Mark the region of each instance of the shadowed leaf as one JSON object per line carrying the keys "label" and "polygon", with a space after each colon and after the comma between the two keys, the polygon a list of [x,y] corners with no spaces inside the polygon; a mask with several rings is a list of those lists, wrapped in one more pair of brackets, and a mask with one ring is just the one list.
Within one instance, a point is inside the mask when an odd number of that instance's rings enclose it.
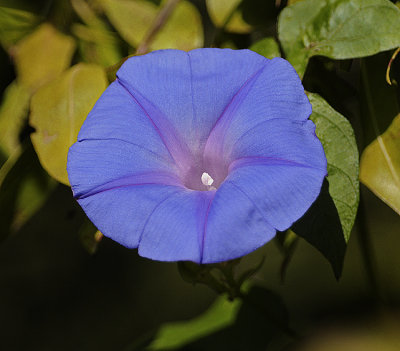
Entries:
{"label": "shadowed leaf", "polygon": [[320,195],[303,217],[292,226],[293,231],[319,250],[330,263],[337,279],[341,276],[346,247],[346,243],[338,214],[334,203],[329,193],[328,184],[325,180]]}
{"label": "shadowed leaf", "polygon": [[312,104],[313,110],[312,114],[310,118],[316,125],[316,133],[324,148],[328,164],[328,171],[329,193],[333,200],[338,212],[345,240],[348,241],[355,219],[357,211],[359,199],[359,183],[358,179],[359,167],[359,156],[353,129],[347,119],[337,112],[324,100],[318,94],[308,94],[309,99]]}
{"label": "shadowed leaf", "polygon": [[7,236],[17,230],[41,207],[56,184],[47,174],[42,168],[39,163],[36,155],[31,145],[25,145],[5,176],[0,185],[0,211],[2,214],[0,217],[0,241],[4,240]]}

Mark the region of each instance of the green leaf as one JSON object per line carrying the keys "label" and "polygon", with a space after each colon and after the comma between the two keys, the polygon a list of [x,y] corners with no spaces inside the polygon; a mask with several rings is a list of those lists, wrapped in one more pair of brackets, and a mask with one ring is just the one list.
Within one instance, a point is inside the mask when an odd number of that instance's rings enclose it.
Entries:
{"label": "green leaf", "polygon": [[235,33],[248,33],[253,29],[250,25],[243,20],[242,13],[238,8],[242,0],[206,0],[207,9],[211,19],[216,27],[223,28],[227,31]]}
{"label": "green leaf", "polygon": [[181,347],[193,341],[229,326],[233,324],[238,313],[239,309],[242,304],[240,300],[230,301],[224,296],[220,296],[215,301],[211,307],[202,315],[192,320],[183,322],[174,322],[165,324],[160,328],[152,342],[147,349],[152,351],[161,350],[169,350]]}
{"label": "green leaf", "polygon": [[25,120],[27,118],[30,98],[29,92],[22,86],[15,81],[9,85],[4,93],[3,100],[0,110],[0,150],[5,158],[8,158],[20,145],[20,141],[19,136]]}
{"label": "green leaf", "polygon": [[154,340],[146,350],[154,351],[183,349],[188,350],[205,350],[209,351],[232,350],[269,350],[268,346],[272,340],[282,338],[282,331],[291,332],[287,326],[288,322],[288,316],[286,308],[281,299],[274,293],[262,287],[254,286],[240,299],[229,302],[223,296],[218,298],[208,311],[196,319],[185,322],[171,323],[162,327]]}
{"label": "green leaf", "polygon": [[400,215],[400,125],[400,114],[394,118],[392,123],[387,130],[368,146],[364,151],[361,158],[360,169],[360,179],[362,183],[368,187],[371,191]]}
{"label": "green leaf", "polygon": [[62,73],[70,64],[75,48],[74,40],[70,37],[60,33],[51,24],[43,24],[34,32],[18,43],[14,49],[14,57],[18,83],[32,91],[34,91],[42,85],[52,80]]}
{"label": "green leaf", "polygon": [[336,59],[344,59],[368,56],[373,54],[400,46],[400,10],[388,0],[304,0],[285,8],[281,13],[278,24],[279,38],[287,58],[293,65],[301,77],[303,76],[309,59],[316,54]]}
{"label": "green leaf", "polygon": [[275,57],[280,57],[280,51],[278,43],[276,42],[274,38],[270,37],[266,37],[266,38],[260,40],[253,44],[249,49],[269,59],[271,59]]}
{"label": "green leaf", "polygon": [[39,89],[32,98],[31,107],[30,123],[35,129],[35,133],[30,134],[32,141],[41,163],[52,177],[65,184],[69,184],[66,168],[68,149],[76,141],[79,130],[88,113],[107,86],[107,82],[105,72],[100,66],[87,64],[79,64],[72,67],[58,78]]}
{"label": "green leaf", "polygon": [[[109,20],[124,40],[134,47],[137,47],[144,38],[154,21],[161,8],[151,2],[143,0],[98,0],[101,4]],[[165,24],[157,34],[150,46],[151,50],[174,48],[188,51],[203,46],[203,29],[200,15],[195,6],[187,1],[180,1]]]}
{"label": "green leaf", "polygon": [[337,209],[346,242],[348,241],[355,219],[357,211],[359,199],[359,182],[358,178],[359,170],[359,156],[353,129],[347,119],[336,111],[324,100],[318,94],[307,94],[314,110],[310,118],[316,125],[316,133],[324,148],[328,164],[328,172],[329,192]]}
{"label": "green leaf", "polygon": [[[0,241],[4,240],[8,235],[18,230],[44,203],[56,184],[56,182],[50,178],[40,165],[36,155],[31,145],[25,145],[19,153],[8,171],[0,181],[0,212],[3,214],[0,217]],[[3,167],[0,172],[5,168]]]}
{"label": "green leaf", "polygon": [[0,40],[1,44],[5,49],[9,49],[13,45],[14,45],[19,41],[25,36],[34,30],[34,28],[38,25],[40,21],[39,17],[29,12],[22,10],[12,8],[4,7],[0,7]]}

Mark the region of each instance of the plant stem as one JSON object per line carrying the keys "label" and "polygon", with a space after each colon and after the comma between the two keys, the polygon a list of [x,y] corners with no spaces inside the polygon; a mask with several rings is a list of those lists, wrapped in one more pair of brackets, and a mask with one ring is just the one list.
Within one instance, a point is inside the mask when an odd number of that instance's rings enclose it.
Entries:
{"label": "plant stem", "polygon": [[212,47],[218,47],[220,44],[221,38],[224,32],[226,27],[232,18],[235,13],[238,9],[238,8],[241,3],[239,2],[231,11],[225,19],[223,23],[220,27],[217,27],[214,35],[214,39],[212,41]]}
{"label": "plant stem", "polygon": [[145,35],[141,43],[137,46],[136,54],[139,55],[147,53],[158,32],[159,32],[166,23],[175,8],[180,0],[168,0],[167,2],[157,15],[151,26]]}

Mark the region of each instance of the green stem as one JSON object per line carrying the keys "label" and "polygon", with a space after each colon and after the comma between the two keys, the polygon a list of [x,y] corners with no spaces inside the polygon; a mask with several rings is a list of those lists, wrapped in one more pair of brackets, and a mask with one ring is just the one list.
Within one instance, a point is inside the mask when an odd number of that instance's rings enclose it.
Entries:
{"label": "green stem", "polygon": [[136,53],[138,55],[144,54],[148,52],[152,43],[154,40],[157,34],[164,26],[174,10],[178,4],[180,0],[168,0],[158,14],[142,41],[137,48]]}

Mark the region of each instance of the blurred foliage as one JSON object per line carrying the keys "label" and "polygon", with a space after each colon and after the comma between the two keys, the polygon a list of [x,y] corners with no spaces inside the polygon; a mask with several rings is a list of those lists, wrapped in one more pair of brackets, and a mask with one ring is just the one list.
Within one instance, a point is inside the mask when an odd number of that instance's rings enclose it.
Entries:
{"label": "blurred foliage", "polygon": [[271,37],[267,37],[256,42],[252,45],[251,45],[249,49],[256,52],[261,55],[269,59],[271,59],[275,57],[279,57],[281,56],[279,46],[275,39]]}
{"label": "blurred foliage", "polygon": [[1,23],[0,31],[1,45],[7,49],[14,45],[19,41],[25,36],[32,32],[39,22],[39,18],[34,14],[30,12],[17,9],[13,8],[1,7],[0,10],[0,25]]}
{"label": "blurred foliage", "polygon": [[[0,122],[0,288],[2,334],[0,349],[9,350],[281,350],[288,348],[301,351],[362,349],[399,350],[398,338],[393,336],[400,319],[393,311],[400,306],[399,238],[400,214],[399,135],[400,57],[390,60],[394,49],[400,46],[400,2],[384,0],[0,0],[1,89]],[[276,241],[241,260],[219,265],[179,264],[179,275],[175,265],[150,262],[102,237],[72,198],[66,172],[67,153],[89,111],[127,57],[165,48],[188,50],[204,47],[248,48],[268,58],[282,56],[291,62],[302,79],[313,107],[312,118],[328,159],[328,175],[319,197],[307,213],[287,233],[278,233]],[[359,149],[361,156],[360,179],[376,196],[363,187],[359,210]],[[212,303],[214,296],[200,285],[205,284],[221,295]],[[392,87],[384,80],[389,61]],[[291,328],[310,336],[301,341]],[[366,312],[371,324],[359,326]],[[384,315],[373,310],[378,303]]]}
{"label": "blurred foliage", "polygon": [[14,59],[18,82],[23,86],[33,92],[39,87],[55,78],[66,69],[70,64],[75,47],[74,40],[70,37],[59,32],[52,26],[48,24],[43,24],[34,31],[34,32],[17,43],[12,52]]}
{"label": "blurred foliage", "polygon": [[253,29],[250,25],[243,20],[242,12],[239,7],[241,0],[206,0],[207,9],[212,20],[216,27],[221,28],[230,32],[237,33],[248,33]]}
{"label": "blurred foliage", "polygon": [[95,103],[107,86],[105,71],[99,66],[81,63],[72,67],[51,82],[39,89],[32,97],[31,105],[30,124],[36,130],[31,135],[32,141],[41,162],[50,175],[60,182],[69,185],[66,167],[68,150],[77,139],[78,133],[86,117]]}
{"label": "blurred foliage", "polygon": [[360,176],[360,180],[383,201],[391,207],[400,215],[400,128],[400,115],[395,117],[389,128],[364,150],[361,160]]}
{"label": "blurred foliage", "polygon": [[[119,33],[130,45],[136,47],[143,41],[151,26],[156,19],[160,7],[149,1],[141,0],[98,0],[108,18]],[[191,3],[184,1],[180,1],[163,28],[154,39],[150,46],[152,50],[171,48],[175,48],[183,50],[189,50],[203,46],[203,34],[201,24],[201,19],[197,10]],[[135,21],[131,20],[135,17]]]}

